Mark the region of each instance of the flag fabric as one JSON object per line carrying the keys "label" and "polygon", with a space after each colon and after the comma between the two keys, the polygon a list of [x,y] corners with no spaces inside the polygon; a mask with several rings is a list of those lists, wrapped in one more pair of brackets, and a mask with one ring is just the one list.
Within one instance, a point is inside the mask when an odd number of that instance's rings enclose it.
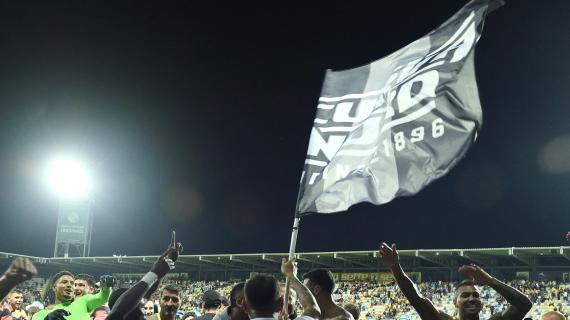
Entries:
{"label": "flag fabric", "polygon": [[474,49],[482,31],[484,19],[489,7],[488,0],[473,0],[442,25],[425,36],[381,59],[361,67],[340,71],[327,71],[318,105],[301,180],[296,212],[298,216],[310,213],[329,213],[342,211],[359,202],[386,203],[399,196],[413,195],[431,182],[447,173],[465,154],[476,138],[482,123],[482,114],[474,70]]}

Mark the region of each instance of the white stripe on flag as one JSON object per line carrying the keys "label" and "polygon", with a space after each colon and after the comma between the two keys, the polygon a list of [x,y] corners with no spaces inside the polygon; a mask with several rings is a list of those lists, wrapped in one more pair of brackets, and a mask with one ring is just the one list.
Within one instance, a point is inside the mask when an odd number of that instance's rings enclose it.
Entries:
{"label": "white stripe on flag", "polygon": [[328,162],[316,160],[308,159],[306,159],[305,164],[313,165],[323,167],[327,166]]}
{"label": "white stripe on flag", "polygon": [[377,149],[375,146],[374,148],[362,150],[341,150],[334,156],[338,155],[351,156],[357,156],[362,157],[369,156],[375,153]]}
{"label": "white stripe on flag", "polygon": [[384,90],[377,90],[375,91],[371,91],[366,93],[356,94],[348,94],[343,96],[335,97],[321,97],[319,98],[319,102],[335,102],[347,99],[355,99],[367,97],[372,96],[379,95]]}
{"label": "white stripe on flag", "polygon": [[319,127],[318,129],[322,132],[349,132],[353,131],[354,127]]}

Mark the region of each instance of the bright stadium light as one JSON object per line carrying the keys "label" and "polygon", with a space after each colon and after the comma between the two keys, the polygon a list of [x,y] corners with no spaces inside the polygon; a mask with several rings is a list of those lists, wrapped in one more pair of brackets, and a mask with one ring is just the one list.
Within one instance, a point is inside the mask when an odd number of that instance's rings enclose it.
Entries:
{"label": "bright stadium light", "polygon": [[47,174],[47,182],[51,189],[62,199],[79,199],[88,197],[92,187],[92,183],[91,178],[86,167],[78,161],[72,158],[59,158],[54,160],[49,164]]}

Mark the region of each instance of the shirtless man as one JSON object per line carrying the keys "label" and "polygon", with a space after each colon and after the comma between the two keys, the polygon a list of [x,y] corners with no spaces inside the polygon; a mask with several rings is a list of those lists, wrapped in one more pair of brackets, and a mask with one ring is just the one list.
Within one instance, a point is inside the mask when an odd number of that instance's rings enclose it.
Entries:
{"label": "shirtless man", "polygon": [[[505,299],[510,304],[508,308],[491,316],[490,320],[522,320],[531,308],[532,304],[528,297],[516,289],[511,287],[491,276],[478,266],[472,265],[465,265],[459,268],[459,272],[471,278],[471,280],[465,280],[458,284],[455,291],[454,300],[454,304],[457,310],[458,320],[479,320],[479,316],[482,306],[479,294],[474,285],[485,285],[491,287]],[[399,287],[408,300],[423,320],[455,320],[452,316],[436,309],[431,301],[420,294],[412,281],[404,272],[399,262],[398,254],[395,243],[391,247],[382,242],[378,257],[391,271]]]}
{"label": "shirtless man", "polygon": [[328,319],[343,320],[354,320],[351,314],[333,301],[332,295],[335,288],[335,284],[333,276],[329,270],[323,269],[314,269],[303,275],[304,283],[315,297],[318,304],[321,310],[321,316],[319,319],[324,320]]}

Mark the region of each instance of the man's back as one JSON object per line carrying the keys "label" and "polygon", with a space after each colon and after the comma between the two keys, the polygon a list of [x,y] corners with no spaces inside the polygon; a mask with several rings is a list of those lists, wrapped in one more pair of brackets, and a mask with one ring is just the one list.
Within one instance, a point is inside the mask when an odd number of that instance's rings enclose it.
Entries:
{"label": "man's back", "polygon": [[195,318],[195,320],[212,320],[215,316],[217,314],[213,313],[206,313],[200,316]]}
{"label": "man's back", "polygon": [[321,306],[321,316],[320,320],[327,320],[325,319],[334,320],[355,320],[351,314],[343,308],[335,304],[332,305],[327,307],[326,309]]}

